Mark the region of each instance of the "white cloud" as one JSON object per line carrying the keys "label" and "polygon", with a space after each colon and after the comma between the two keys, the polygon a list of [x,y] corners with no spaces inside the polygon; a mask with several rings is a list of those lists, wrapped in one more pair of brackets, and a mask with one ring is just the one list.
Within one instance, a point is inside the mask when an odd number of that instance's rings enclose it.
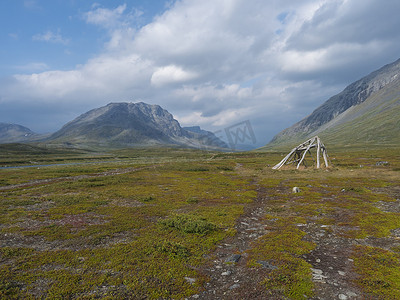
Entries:
{"label": "white cloud", "polygon": [[60,33],[60,31],[59,29],[57,33],[55,33],[52,31],[49,30],[44,33],[40,34],[37,34],[32,37],[32,40],[37,41],[43,41],[48,42],[61,44],[66,45],[69,43],[69,39],[64,38]]}
{"label": "white cloud", "polygon": [[85,16],[87,22],[93,24],[102,26],[106,28],[112,28],[120,24],[123,17],[123,14],[126,9],[126,4],[124,4],[119,6],[112,10],[100,7],[95,6],[95,9],[86,13],[84,16]]}
{"label": "white cloud", "polygon": [[181,68],[178,66],[172,65],[168,65],[170,66],[161,67],[157,68],[151,77],[151,84],[157,87],[163,86],[167,84],[180,83],[196,78],[197,76],[194,72],[186,71]]}
{"label": "white cloud", "polygon": [[[257,119],[261,133],[268,128],[268,134],[283,124],[289,125],[309,113],[319,104],[348,84],[384,64],[395,60],[400,52],[400,20],[397,16],[400,6],[398,0],[387,0],[384,5],[379,0],[307,0],[303,1],[287,0],[276,1],[254,0],[250,2],[243,0],[181,0],[174,3],[161,15],[145,26],[138,28],[135,20],[141,13],[125,4],[110,9],[97,5],[84,15],[86,22],[106,29],[108,38],[103,52],[81,65],[68,71],[53,70],[41,72],[38,65],[37,73],[28,75],[16,75],[14,89],[8,88],[6,98],[25,99],[35,99],[35,105],[54,103],[68,104],[76,108],[84,102],[91,108],[113,101],[132,101],[136,99],[159,104],[172,112],[184,125],[197,124],[210,129],[235,123],[244,119]],[[44,41],[66,43],[60,32],[54,33],[50,31],[33,38]],[[285,118],[280,120],[283,111]]]}
{"label": "white cloud", "polygon": [[127,28],[134,25],[137,20],[143,15],[143,12],[135,8],[130,11],[127,11],[127,5],[125,4],[120,5],[114,9],[110,9],[102,7],[95,3],[92,10],[84,14],[83,16],[87,23],[95,25],[100,26],[109,30],[114,30],[123,27]]}

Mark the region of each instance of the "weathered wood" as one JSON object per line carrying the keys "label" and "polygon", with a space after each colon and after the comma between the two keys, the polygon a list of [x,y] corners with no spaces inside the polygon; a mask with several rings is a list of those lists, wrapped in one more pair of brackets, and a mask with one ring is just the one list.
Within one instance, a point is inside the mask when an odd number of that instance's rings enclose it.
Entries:
{"label": "weathered wood", "polygon": [[312,144],[315,140],[315,138],[311,140],[310,143],[304,152],[301,159],[296,168],[297,169],[299,169],[300,165],[303,161],[304,159]]}
{"label": "weathered wood", "polygon": [[328,167],[328,156],[325,146],[317,135],[294,148],[277,164],[272,169],[277,169],[281,168],[284,164],[292,164],[296,165],[297,170],[303,162],[307,168],[307,165],[305,159],[307,152],[309,153],[315,164],[315,161],[312,156],[310,149],[317,148],[317,155],[316,153],[317,158],[316,160],[317,168],[321,168],[321,162],[320,157],[322,151],[323,160],[324,158],[325,167]]}
{"label": "weathered wood", "polygon": [[320,156],[321,146],[321,142],[318,136],[317,141],[317,168],[320,168]]}

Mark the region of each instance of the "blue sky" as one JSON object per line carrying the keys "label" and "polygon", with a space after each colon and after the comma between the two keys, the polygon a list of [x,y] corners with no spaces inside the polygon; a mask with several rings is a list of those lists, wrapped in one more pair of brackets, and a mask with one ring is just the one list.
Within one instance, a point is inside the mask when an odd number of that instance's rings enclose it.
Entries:
{"label": "blue sky", "polygon": [[[11,75],[15,73],[30,73],[53,69],[62,70],[69,70],[79,64],[83,64],[90,58],[101,52],[108,38],[104,29],[93,24],[87,23],[86,14],[96,8],[106,8],[109,4],[113,8],[126,4],[122,1],[95,1],[59,0],[5,0],[0,2],[1,33],[0,38],[1,47],[0,54],[0,75]],[[151,21],[155,15],[161,14],[168,6],[168,2],[161,0],[154,0],[150,1],[129,1],[124,13],[132,13],[136,11],[140,14],[132,26],[142,26]]]}
{"label": "blue sky", "polygon": [[158,104],[172,113],[183,126],[198,125],[210,131],[218,131],[246,120],[250,121],[257,138],[257,145],[264,145],[278,132],[309,114],[318,106],[352,82],[387,64],[400,58],[400,17],[400,1],[396,0],[270,0],[212,0],[146,1],[4,0],[0,4],[0,122],[21,124],[39,133],[54,132],[67,122],[88,110],[114,102],[131,101]]}

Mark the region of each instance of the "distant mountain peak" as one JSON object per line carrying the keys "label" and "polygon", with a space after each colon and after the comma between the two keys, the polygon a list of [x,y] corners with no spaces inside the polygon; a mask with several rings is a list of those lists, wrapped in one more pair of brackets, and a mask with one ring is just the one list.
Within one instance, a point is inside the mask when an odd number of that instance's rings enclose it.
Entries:
{"label": "distant mountain peak", "polygon": [[15,124],[4,123],[0,122],[0,143],[11,143],[29,141],[29,140],[37,135],[36,133],[32,131],[28,128],[21,125]]}
{"label": "distant mountain peak", "polygon": [[88,143],[112,146],[134,146],[161,145],[166,144],[196,147],[200,147],[204,146],[218,148],[225,144],[221,141],[207,138],[201,133],[197,133],[186,130],[180,126],[179,122],[169,112],[158,105],[153,105],[142,102],[132,103],[134,102],[113,102],[105,106],[88,111],[65,125],[50,137],[48,141],[57,142],[64,142],[82,144]]}

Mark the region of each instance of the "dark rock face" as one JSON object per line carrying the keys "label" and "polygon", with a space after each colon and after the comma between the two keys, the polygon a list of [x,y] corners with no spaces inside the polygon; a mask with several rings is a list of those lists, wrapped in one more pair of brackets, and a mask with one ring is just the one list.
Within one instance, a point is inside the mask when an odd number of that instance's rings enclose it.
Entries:
{"label": "dark rock face", "polygon": [[10,143],[28,141],[37,134],[35,134],[35,133],[26,127],[19,125],[16,124],[0,123],[0,143]]}
{"label": "dark rock face", "polygon": [[306,137],[318,129],[323,125],[329,122],[350,108],[361,104],[372,95],[384,88],[393,82],[400,79],[400,59],[395,62],[387,65],[363,78],[349,85],[340,93],[332,97],[319,107],[313,111],[310,115],[297,123],[281,132],[272,139],[271,143],[279,143],[285,140],[293,138],[297,136],[302,138]]}
{"label": "dark rock face", "polygon": [[56,141],[82,143],[86,141],[97,143],[110,143],[115,145],[128,146],[139,146],[159,144],[172,144],[196,147],[208,146],[221,147],[221,141],[214,141],[205,137],[204,133],[198,133],[189,131],[182,128],[177,120],[173,118],[172,114],[157,105],[151,105],[141,102],[137,103],[111,103],[103,107],[91,110],[68,123],[50,137],[49,141]]}

